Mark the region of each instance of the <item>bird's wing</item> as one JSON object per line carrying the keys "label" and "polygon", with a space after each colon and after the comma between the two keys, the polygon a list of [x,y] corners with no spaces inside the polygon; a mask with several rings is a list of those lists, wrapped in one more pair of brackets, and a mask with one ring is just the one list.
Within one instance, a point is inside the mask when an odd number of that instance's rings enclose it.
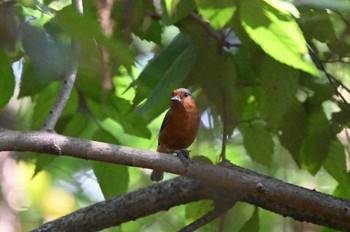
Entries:
{"label": "bird's wing", "polygon": [[159,134],[160,135],[168,122],[170,115],[170,110],[168,110],[164,118],[160,129]]}

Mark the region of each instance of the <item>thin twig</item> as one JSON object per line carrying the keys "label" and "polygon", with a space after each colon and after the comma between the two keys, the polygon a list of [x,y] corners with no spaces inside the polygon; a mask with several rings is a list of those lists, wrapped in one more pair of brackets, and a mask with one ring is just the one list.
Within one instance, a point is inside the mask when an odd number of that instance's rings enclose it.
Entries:
{"label": "thin twig", "polygon": [[318,55],[312,48],[308,43],[307,46],[313,61],[317,67],[319,69],[323,72],[330,83],[336,94],[338,96],[342,99],[346,106],[346,107],[350,109],[350,105],[346,99],[344,97],[339,91],[338,88],[334,82],[337,82],[338,85],[340,85],[350,93],[348,88],[338,80],[331,74],[326,70],[324,66],[320,60]]}
{"label": "thin twig", "polygon": [[191,14],[190,12],[190,17],[193,19],[197,22],[204,28],[206,32],[218,41],[222,47],[228,47],[226,48],[235,47],[242,47],[242,44],[240,43],[231,43],[226,40],[225,36],[220,35],[220,34],[211,27],[209,23],[204,20],[198,15],[197,14],[192,12]]}
{"label": "thin twig", "polygon": [[221,161],[225,161],[226,159],[226,147],[227,143],[228,127],[227,112],[227,108],[225,91],[223,89],[222,94],[222,108],[223,106],[222,113],[222,120],[223,126],[222,139],[221,156],[220,154],[221,160]]}
{"label": "thin twig", "polygon": [[231,208],[234,206],[235,202],[232,204],[228,204],[224,207],[216,207],[211,211],[206,214],[192,223],[186,226],[179,231],[180,232],[191,232],[196,230],[209,223],[223,215]]}
{"label": "thin twig", "polygon": [[322,63],[339,63],[346,64],[350,65],[350,62],[348,58],[346,57],[339,57],[338,59],[326,60],[321,60]]}
{"label": "thin twig", "polygon": [[350,93],[350,89],[340,81],[332,75],[330,73],[330,77],[331,77],[333,81],[337,82],[337,84],[338,84],[349,93]]}

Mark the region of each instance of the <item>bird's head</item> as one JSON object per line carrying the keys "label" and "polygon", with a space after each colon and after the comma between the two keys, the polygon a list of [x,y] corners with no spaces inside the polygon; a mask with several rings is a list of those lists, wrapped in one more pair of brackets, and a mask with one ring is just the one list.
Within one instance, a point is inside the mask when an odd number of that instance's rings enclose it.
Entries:
{"label": "bird's head", "polygon": [[186,108],[186,109],[189,108],[195,107],[195,102],[190,91],[190,90],[184,88],[180,88],[173,91],[171,99],[171,107],[177,107],[182,106]]}

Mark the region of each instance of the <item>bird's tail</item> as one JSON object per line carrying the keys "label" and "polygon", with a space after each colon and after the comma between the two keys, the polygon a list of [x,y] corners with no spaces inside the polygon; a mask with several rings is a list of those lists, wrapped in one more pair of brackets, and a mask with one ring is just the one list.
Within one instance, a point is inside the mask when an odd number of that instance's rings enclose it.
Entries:
{"label": "bird's tail", "polygon": [[155,170],[151,173],[150,179],[151,178],[152,181],[154,181],[158,182],[162,180],[164,175],[164,172],[163,171]]}

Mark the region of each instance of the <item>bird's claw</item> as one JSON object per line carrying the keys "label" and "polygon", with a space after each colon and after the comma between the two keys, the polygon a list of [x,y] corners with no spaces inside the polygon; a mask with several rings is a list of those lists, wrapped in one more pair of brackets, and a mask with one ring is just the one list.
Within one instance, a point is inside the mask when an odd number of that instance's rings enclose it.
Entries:
{"label": "bird's claw", "polygon": [[187,167],[189,163],[190,159],[191,160],[189,156],[190,151],[184,148],[180,150],[174,150],[174,154],[175,152],[178,158],[179,157],[183,164],[183,165]]}

